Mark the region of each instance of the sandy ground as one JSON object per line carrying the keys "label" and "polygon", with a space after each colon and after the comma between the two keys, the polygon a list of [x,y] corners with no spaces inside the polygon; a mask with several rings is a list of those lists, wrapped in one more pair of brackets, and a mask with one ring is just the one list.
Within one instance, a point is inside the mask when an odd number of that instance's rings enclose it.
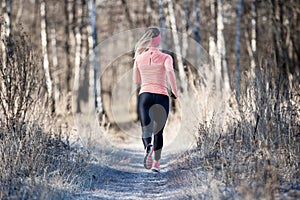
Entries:
{"label": "sandy ground", "polygon": [[143,161],[144,153],[142,143],[140,137],[140,129],[136,126],[132,126],[125,130],[113,133],[114,134],[101,132],[98,126],[93,123],[94,118],[89,119],[85,116],[77,116],[75,122],[78,126],[77,130],[81,143],[89,149],[95,159],[87,166],[87,173],[91,179],[88,189],[76,195],[76,199],[188,199],[192,197],[189,191],[193,183],[186,178],[179,177],[188,177],[190,171],[176,165],[177,158],[186,150],[191,147],[190,139],[186,134],[184,135],[175,131],[179,127],[170,122],[166,128],[165,141],[165,146],[163,150],[161,162],[161,173],[156,173],[148,170],[143,167]]}

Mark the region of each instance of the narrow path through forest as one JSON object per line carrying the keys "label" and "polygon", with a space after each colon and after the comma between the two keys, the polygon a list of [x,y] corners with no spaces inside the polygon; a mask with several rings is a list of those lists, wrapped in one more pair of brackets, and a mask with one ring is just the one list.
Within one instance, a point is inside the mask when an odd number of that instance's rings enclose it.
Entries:
{"label": "narrow path through forest", "polygon": [[[188,178],[193,174],[188,166],[178,165],[178,159],[184,152],[190,148],[192,138],[187,135],[179,134],[175,135],[174,132],[175,125],[167,126],[166,131],[164,135],[165,139],[161,162],[161,173],[156,173],[144,168],[143,163],[144,153],[140,135],[139,129],[130,127],[130,130],[124,131],[132,135],[122,135],[125,137],[117,137],[113,134],[107,135],[99,134],[95,129],[87,126],[87,121],[91,124],[89,120],[81,118],[77,122],[83,130],[78,132],[87,133],[92,132],[89,134],[82,134],[82,137],[89,137],[85,139],[93,142],[93,146],[90,150],[95,158],[94,162],[89,163],[86,170],[86,174],[91,178],[89,185],[85,191],[77,195],[76,199],[190,199],[193,188],[196,184]],[[203,187],[207,187],[205,180],[207,177],[203,179]]]}
{"label": "narrow path through forest", "polygon": [[120,148],[118,152],[113,154],[112,160],[106,159],[106,163],[101,164],[101,160],[97,166],[90,166],[96,171],[96,175],[92,189],[79,195],[81,199],[179,199],[187,197],[185,193],[187,187],[189,186],[187,180],[184,181],[181,177],[187,177],[183,174],[189,174],[188,170],[181,169],[172,167],[172,161],[174,161],[174,156],[167,152],[163,156],[161,164],[161,172],[157,173],[147,170],[143,166],[143,151],[137,143],[126,146],[128,148]]}

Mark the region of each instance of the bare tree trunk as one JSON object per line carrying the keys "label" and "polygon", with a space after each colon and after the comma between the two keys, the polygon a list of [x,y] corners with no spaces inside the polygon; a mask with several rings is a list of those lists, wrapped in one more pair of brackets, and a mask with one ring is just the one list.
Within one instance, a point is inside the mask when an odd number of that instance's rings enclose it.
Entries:
{"label": "bare tree trunk", "polygon": [[[11,1],[9,0],[2,0],[2,12],[4,20],[4,23],[2,24],[1,31],[1,39],[2,57],[2,64],[4,65],[4,69],[5,68],[7,60],[7,54],[5,45],[10,45],[11,26]],[[10,50],[10,47],[7,47],[8,51]],[[7,43],[3,42],[7,40]]]}
{"label": "bare tree trunk", "polygon": [[104,113],[104,109],[102,99],[101,86],[101,82],[99,74],[100,73],[98,57],[98,48],[96,48],[97,42],[97,29],[96,24],[97,18],[95,6],[95,0],[89,0],[88,10],[89,14],[89,25],[88,29],[89,37],[89,52],[90,58],[89,56],[90,62],[89,60],[90,66],[90,74],[89,72],[90,78],[89,77],[90,82],[90,86],[94,86],[91,89],[93,90],[94,98],[94,105],[98,113],[102,114]]}
{"label": "bare tree trunk", "polygon": [[88,0],[81,0],[81,10],[82,10],[80,27],[81,31],[81,64],[83,64],[83,62],[87,61],[87,57],[89,53],[89,46],[88,25],[89,27],[88,21],[89,23],[88,14]]}
{"label": "bare tree trunk", "polygon": [[253,110],[255,110],[256,109],[255,100],[259,98],[257,97],[261,94],[258,91],[258,71],[257,67],[258,63],[257,52],[257,13],[256,0],[252,0],[251,7],[251,35],[250,44],[248,44],[249,38],[247,31],[246,34],[247,44],[250,57],[250,84],[250,88],[248,92],[247,90],[248,98],[248,102]]}
{"label": "bare tree trunk", "polygon": [[252,52],[251,61],[251,75],[252,81],[254,81],[257,73],[256,72],[258,59],[257,58],[257,40],[256,36],[257,34],[257,13],[256,0],[252,0],[252,10],[251,27],[251,48]]}
{"label": "bare tree trunk", "polygon": [[193,10],[195,22],[195,25],[193,31],[196,42],[200,45],[197,46],[197,67],[200,68],[202,63],[201,62],[202,53],[201,50],[201,43],[200,26],[200,15],[199,0],[194,0],[194,5]]}
{"label": "bare tree trunk", "polygon": [[106,114],[102,97],[101,77],[100,76],[100,63],[98,59],[99,50],[97,47],[97,25],[96,27],[97,17],[95,5],[95,0],[90,0],[89,3],[89,17],[90,21],[89,30],[89,49],[91,57],[90,58],[90,73],[93,74],[93,78],[90,74],[90,83],[93,84],[93,90],[95,101],[95,107],[100,121],[102,126],[104,126],[106,122],[107,124]]}
{"label": "bare tree trunk", "polygon": [[55,102],[53,96],[52,80],[51,78],[49,64],[48,56],[48,52],[47,47],[48,47],[47,38],[47,32],[46,13],[46,2],[45,0],[41,0],[40,5],[41,24],[41,39],[42,47],[43,61],[43,65],[45,76],[46,83],[48,96],[48,99],[51,105],[52,112],[55,112]]}
{"label": "bare tree trunk", "polygon": [[229,76],[228,67],[226,59],[226,49],[224,35],[224,25],[223,20],[224,22],[223,15],[223,7],[222,0],[218,0],[217,7],[218,12],[217,17],[217,40],[218,58],[218,62],[221,66],[221,69],[223,69],[223,81],[225,94],[227,94],[230,90],[230,85]]}
{"label": "bare tree trunk", "polygon": [[178,34],[177,32],[176,19],[175,17],[173,4],[172,0],[169,0],[168,3],[168,7],[170,18],[171,26],[173,37],[174,46],[175,48],[176,58],[178,65],[179,74],[180,80],[180,87],[184,94],[187,90],[187,84],[186,77],[183,64],[180,47]]}
{"label": "bare tree trunk", "polygon": [[122,0],[122,5],[124,6],[126,17],[129,23],[130,27],[132,27],[133,23],[133,21],[130,14],[131,13],[128,7],[126,0]]}
{"label": "bare tree trunk", "polygon": [[147,14],[144,19],[146,26],[150,26],[153,18],[155,17],[152,15],[153,10],[152,12],[151,1],[152,0],[147,0],[146,3],[146,12]]}
{"label": "bare tree trunk", "polygon": [[81,30],[80,26],[82,25],[82,8],[80,7],[76,4],[77,11],[76,22],[77,22],[74,32],[75,30],[75,54],[74,73],[74,94],[77,105],[76,110],[77,113],[80,113],[81,111],[79,95],[80,78],[80,74],[81,56],[81,45],[82,39]]}
{"label": "bare tree trunk", "polygon": [[[1,23],[0,38],[1,48],[1,52],[2,56],[0,59],[2,59],[1,66],[2,64],[2,70],[3,72],[7,72],[7,54],[9,50],[6,45],[10,43],[11,23],[11,17],[10,13],[11,7],[11,1],[3,0],[1,5],[2,9],[2,14],[4,19],[4,23],[3,24],[1,19]],[[9,88],[8,90],[7,86],[4,81],[1,81],[1,88],[0,96],[1,98],[11,96],[7,93],[9,93]],[[3,102],[2,105],[4,107],[9,107],[9,102],[5,101],[1,101]],[[8,75],[7,78],[9,81],[10,83],[9,77]],[[9,116],[5,116],[7,117],[8,120],[9,118]]]}
{"label": "bare tree trunk", "polygon": [[66,108],[67,112],[70,112],[71,110],[71,89],[72,91],[71,83],[73,71],[72,68],[72,64],[71,59],[72,61],[72,56],[71,51],[72,47],[75,47],[75,37],[74,33],[72,29],[73,11],[73,6],[74,2],[70,0],[65,0],[64,6],[66,22],[65,29],[65,34],[67,39],[65,41],[66,61],[67,65],[66,74],[66,82],[67,98],[66,102],[67,104]]}
{"label": "bare tree trunk", "polygon": [[164,0],[159,0],[159,18],[161,35],[161,39],[163,42],[161,44],[161,48],[164,49],[165,33],[166,23],[166,19],[164,9],[165,9],[164,6]]}
{"label": "bare tree trunk", "polygon": [[284,66],[285,75],[287,79],[288,82],[287,86],[290,88],[292,88],[293,81],[293,77],[290,70],[291,65],[291,61],[289,55],[287,46],[285,41],[286,41],[285,33],[284,20],[285,5],[283,0],[277,0],[278,2],[279,11],[280,29],[280,38],[282,42],[281,43],[282,54],[284,61],[283,68]]}
{"label": "bare tree trunk", "polygon": [[282,0],[271,0],[272,8],[272,16],[271,16],[273,24],[273,40],[275,51],[277,65],[280,70],[280,72],[278,75],[278,82],[284,80],[288,82],[286,83],[285,81],[283,87],[292,88],[293,77],[290,72],[290,59],[288,55],[288,51],[285,43],[286,39],[284,36],[284,31],[285,33],[284,26],[284,4]]}
{"label": "bare tree trunk", "polygon": [[5,24],[5,28],[4,29],[6,38],[7,37],[9,37],[11,33],[12,24],[11,19],[11,12],[12,4],[11,0],[2,0],[2,11]]}
{"label": "bare tree trunk", "polygon": [[182,14],[181,20],[182,26],[182,57],[185,58],[187,54],[188,46],[188,33],[191,27],[190,18],[190,0],[185,0],[184,8],[185,6],[184,12],[182,11],[181,10]]}
{"label": "bare tree trunk", "polygon": [[20,20],[22,16],[24,5],[24,1],[19,1],[19,5],[18,10],[16,15],[15,24],[19,24],[20,22]]}
{"label": "bare tree trunk", "polygon": [[56,32],[55,23],[53,23],[51,29],[51,39],[52,55],[52,59],[54,72],[53,72],[54,90],[54,99],[56,103],[59,102],[60,96],[60,83],[59,74],[60,72],[58,64],[57,48],[56,39]]}
{"label": "bare tree trunk", "polygon": [[238,0],[237,11],[237,21],[236,36],[235,51],[236,59],[235,76],[235,80],[236,96],[236,100],[239,106],[240,98],[240,46],[241,28],[241,23],[242,5],[242,0]]}
{"label": "bare tree trunk", "polygon": [[[299,33],[300,31],[299,22],[300,16],[300,12],[296,12],[297,8],[296,7],[292,9],[292,13],[291,18],[288,23],[290,25],[287,30],[289,38],[287,41],[287,45],[289,46],[289,54],[292,59],[291,67],[292,66],[297,66],[294,68],[294,72],[293,74],[296,80],[298,80],[300,75],[300,37],[298,36],[299,34],[294,34],[298,32]],[[299,0],[298,0],[298,6],[300,2]]]}
{"label": "bare tree trunk", "polygon": [[278,10],[275,4],[275,0],[271,0],[272,6],[272,16],[271,16],[273,24],[273,40],[275,51],[275,58],[277,66],[279,66],[280,65],[279,60],[280,55],[278,42],[279,40],[278,32],[276,23],[278,14]]}
{"label": "bare tree trunk", "polygon": [[218,42],[217,34],[218,36],[217,31],[219,27],[217,21],[217,11],[216,0],[211,0],[210,5],[214,23],[214,35],[209,37],[209,53],[212,58],[213,58],[215,69],[215,79],[216,91],[219,92],[221,91],[222,69],[222,65],[220,52],[218,47],[216,43]]}

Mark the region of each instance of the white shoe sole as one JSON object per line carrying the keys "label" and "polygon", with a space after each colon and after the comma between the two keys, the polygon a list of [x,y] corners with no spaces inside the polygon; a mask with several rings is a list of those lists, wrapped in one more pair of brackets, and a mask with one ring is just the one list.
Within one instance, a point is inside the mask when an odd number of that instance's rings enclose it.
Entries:
{"label": "white shoe sole", "polygon": [[153,162],[152,155],[154,151],[153,149],[153,145],[151,148],[151,151],[145,155],[144,160],[144,167],[147,169],[151,169]]}

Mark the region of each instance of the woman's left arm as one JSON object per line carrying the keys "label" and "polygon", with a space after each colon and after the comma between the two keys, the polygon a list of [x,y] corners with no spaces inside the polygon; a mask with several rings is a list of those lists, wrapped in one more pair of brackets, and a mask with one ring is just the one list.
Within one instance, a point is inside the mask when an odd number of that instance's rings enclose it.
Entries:
{"label": "woman's left arm", "polygon": [[169,79],[172,90],[172,92],[176,99],[177,97],[178,99],[178,92],[176,82],[176,78],[173,66],[173,61],[172,57],[168,55],[166,59],[164,65],[165,63],[165,68],[167,73],[168,79]]}
{"label": "woman's left arm", "polygon": [[140,84],[141,83],[141,79],[140,72],[138,68],[137,62],[135,59],[134,63],[133,72],[133,79],[136,84]]}

